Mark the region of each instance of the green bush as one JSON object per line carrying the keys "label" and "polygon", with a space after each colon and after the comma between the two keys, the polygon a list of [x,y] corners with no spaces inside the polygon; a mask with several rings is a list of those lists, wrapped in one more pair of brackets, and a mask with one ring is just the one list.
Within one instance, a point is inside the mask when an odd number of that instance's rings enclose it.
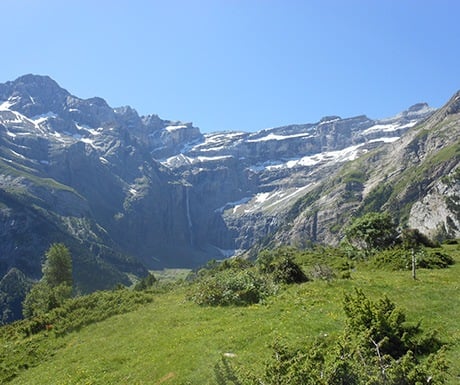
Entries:
{"label": "green bush", "polygon": [[273,270],[272,275],[275,283],[284,283],[289,284],[296,283],[300,283],[308,281],[307,277],[300,267],[290,258],[285,257],[277,261],[273,265]]}
{"label": "green bush", "polygon": [[95,292],[89,295],[74,298],[65,302],[62,306],[51,311],[49,315],[50,321],[59,320],[56,324],[54,330],[57,334],[61,334],[69,332],[73,330],[77,330],[84,326],[101,321],[114,315],[126,313],[135,309],[142,305],[153,301],[153,296],[144,292],[134,291],[124,288],[119,290]]}
{"label": "green bush", "polygon": [[46,314],[52,309],[58,307],[64,303],[66,299],[70,298],[72,291],[72,287],[65,284],[61,284],[55,287],[51,287],[42,280],[33,286],[31,290],[27,295],[23,303],[23,313],[26,318]]}
{"label": "green bush", "polygon": [[449,255],[437,250],[426,249],[421,252],[421,257],[417,264],[421,268],[433,269],[434,268],[446,268],[454,263],[454,259]]}
{"label": "green bush", "polygon": [[256,261],[256,265],[261,273],[270,275],[275,283],[286,283],[284,284],[300,283],[308,281],[308,278],[302,270],[300,266],[294,261],[294,252],[290,249],[277,249],[279,250],[271,251],[265,250],[260,253]]}
{"label": "green bush", "polygon": [[371,265],[372,265],[378,268],[393,270],[406,270],[411,268],[411,251],[405,249],[401,247],[394,247],[396,248],[387,249],[376,253],[371,259]]}
{"label": "green bush", "polygon": [[67,300],[58,307],[54,308],[48,312],[42,312],[38,315],[22,321],[16,324],[16,328],[21,331],[26,335],[36,334],[47,329],[47,325],[52,325],[52,329],[55,334],[62,334],[78,329],[89,324],[101,321],[114,315],[121,314],[134,310],[139,306],[153,301],[153,296],[146,292],[134,291],[125,288],[111,291],[100,291],[87,295],[75,297]]}
{"label": "green bush", "polygon": [[194,285],[189,296],[191,300],[200,305],[216,306],[220,305],[224,306],[233,305],[241,306],[250,304],[257,303],[268,295],[273,291],[269,282],[259,275],[249,270],[240,270],[228,269],[203,278]]}
{"label": "green bush", "polygon": [[[412,257],[412,251],[399,247],[383,250],[377,253],[372,257],[371,262],[372,265],[378,268],[397,270],[406,270],[411,269],[412,263],[411,259]],[[446,268],[454,263],[453,258],[449,255],[438,250],[430,248],[422,248],[416,251],[416,264],[418,268],[434,269],[437,268]]]}

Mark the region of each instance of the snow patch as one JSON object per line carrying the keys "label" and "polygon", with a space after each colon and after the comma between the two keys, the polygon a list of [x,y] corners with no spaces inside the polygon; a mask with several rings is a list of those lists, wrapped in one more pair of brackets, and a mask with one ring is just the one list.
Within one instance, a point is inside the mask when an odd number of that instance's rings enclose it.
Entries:
{"label": "snow patch", "polygon": [[309,166],[313,166],[320,163],[333,161],[338,162],[342,162],[354,160],[358,157],[359,149],[363,144],[352,146],[346,148],[342,150],[325,152],[308,156],[303,157],[299,159],[290,160],[285,163],[266,167],[267,170],[274,170],[284,168],[292,168],[302,166],[304,167]]}
{"label": "snow patch", "polygon": [[0,117],[3,122],[10,124],[18,123],[22,123],[27,120],[28,120],[26,117],[19,113],[13,110],[6,109],[4,110],[0,110],[1,112],[5,112],[5,114],[4,114]]}
{"label": "snow patch", "polygon": [[264,192],[266,193],[260,193],[256,195],[255,200],[256,203],[262,203],[266,201],[270,196],[270,193],[268,192]]}
{"label": "snow patch", "polygon": [[223,155],[221,156],[208,157],[204,156],[199,156],[195,158],[191,158],[193,163],[195,161],[193,160],[197,160],[199,162],[206,162],[222,160],[232,158],[232,156],[230,155]]}
{"label": "snow patch", "polygon": [[204,142],[198,144],[193,147],[193,151],[208,152],[216,152],[233,146],[244,138],[248,134],[243,132],[228,132],[224,133],[220,133],[204,134]]}
{"label": "snow patch", "polygon": [[16,96],[17,97],[11,97],[7,100],[1,103],[0,106],[0,111],[5,110],[10,110],[10,107],[16,105],[20,98]]}
{"label": "snow patch", "polygon": [[256,194],[252,200],[253,204],[251,208],[251,202],[249,202],[249,207],[244,210],[245,213],[251,213],[263,209],[267,209],[278,206],[282,203],[289,201],[295,197],[303,192],[309,185],[287,190],[277,190],[273,192],[268,192]]}
{"label": "snow patch", "polygon": [[173,167],[178,167],[184,165],[193,165],[201,163],[217,161],[232,158],[232,155],[210,156],[205,156],[191,157],[187,156],[182,153],[171,157],[161,162],[165,166],[175,168]]}
{"label": "snow patch", "polygon": [[269,204],[267,207],[268,208],[279,205],[281,203],[287,201],[291,199],[300,193],[304,190],[310,186],[308,185],[298,188],[296,188],[292,193],[286,194],[284,193],[280,194],[280,199],[277,200]]}
{"label": "snow patch", "polygon": [[85,131],[94,136],[100,135],[103,130],[102,126],[96,129],[86,125],[81,125],[75,122],[75,124],[76,128],[80,131]]}
{"label": "snow patch", "polygon": [[169,132],[171,132],[187,128],[187,126],[185,125],[173,125],[165,127],[165,130]]}
{"label": "snow patch", "polygon": [[413,120],[405,124],[396,123],[378,124],[377,124],[363,131],[364,135],[377,132],[390,132],[395,131],[401,129],[410,128],[416,125],[418,121],[417,120]]}
{"label": "snow patch", "polygon": [[229,202],[228,202],[223,206],[214,210],[217,213],[222,213],[228,209],[232,208],[233,206],[233,212],[235,212],[241,205],[245,204],[251,200],[251,197],[245,197],[237,201]]}
{"label": "snow patch", "polygon": [[342,119],[339,117],[337,117],[329,120],[325,120],[320,122],[319,125],[329,124],[337,121],[339,121]]}
{"label": "snow patch", "polygon": [[261,172],[265,170],[275,169],[278,167],[282,167],[283,163],[279,161],[265,161],[267,162],[260,163],[253,165],[249,166],[248,169],[254,172]]}
{"label": "snow patch", "polygon": [[380,142],[388,143],[392,143],[400,139],[400,137],[383,137],[381,138],[380,138],[369,140],[369,143]]}
{"label": "snow patch", "polygon": [[[96,145],[92,139],[88,138],[81,138],[80,141],[91,146],[94,149],[101,149],[101,147]],[[74,137],[76,136],[75,134]]]}
{"label": "snow patch", "polygon": [[308,133],[302,133],[290,135],[279,135],[271,133],[266,136],[260,138],[247,140],[248,143],[267,141],[276,140],[278,141],[290,139],[304,137],[311,137],[312,135]]}
{"label": "snow patch", "polygon": [[48,120],[50,118],[57,118],[58,116],[58,115],[50,111],[49,112],[35,116],[30,119],[35,125],[39,125],[44,122]]}
{"label": "snow patch", "polygon": [[7,101],[5,101],[1,104],[0,105],[0,111],[7,111],[11,110],[9,108],[13,105],[15,105],[8,100]]}
{"label": "snow patch", "polygon": [[26,159],[26,157],[25,157],[21,154],[16,152],[16,151],[10,149],[10,152],[17,157],[21,158],[22,159]]}

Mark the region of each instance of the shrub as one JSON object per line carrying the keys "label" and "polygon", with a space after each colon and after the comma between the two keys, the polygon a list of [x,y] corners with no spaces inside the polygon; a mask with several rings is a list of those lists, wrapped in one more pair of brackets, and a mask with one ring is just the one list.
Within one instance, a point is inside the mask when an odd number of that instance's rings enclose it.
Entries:
{"label": "shrub", "polygon": [[102,291],[83,296],[73,298],[67,301],[60,307],[52,310],[49,314],[50,322],[57,321],[54,329],[56,333],[61,334],[66,333],[73,330],[77,330],[84,326],[101,321],[115,315],[129,312],[137,309],[140,305],[152,302],[154,297],[149,293],[129,290],[124,288],[111,291]]}
{"label": "shrub", "polygon": [[300,267],[291,258],[285,257],[273,263],[273,269],[272,276],[275,283],[284,283],[289,284],[296,283],[300,283],[308,281],[307,277]]}
{"label": "shrub", "polygon": [[[383,250],[374,255],[371,262],[376,268],[388,268],[392,270],[404,270],[411,269],[411,251],[399,247]],[[440,268],[446,268],[454,263],[454,259],[449,255],[435,249],[427,248],[422,248],[416,251],[416,255],[417,267],[429,269]]]}
{"label": "shrub", "polygon": [[248,270],[236,270],[231,269],[222,271],[210,276],[206,276],[194,285],[189,298],[199,305],[221,306],[235,305],[239,306],[257,303],[272,292],[271,286],[269,282],[253,272]]}
{"label": "shrub", "polygon": [[383,250],[377,253],[373,256],[371,260],[371,264],[378,268],[388,269],[393,270],[406,270],[411,268],[411,251],[399,247]]}
{"label": "shrub", "polygon": [[421,268],[433,269],[436,268],[446,268],[454,263],[454,259],[449,255],[437,250],[432,250],[426,249],[422,251],[420,260],[418,262],[418,266]]}
{"label": "shrub", "polygon": [[281,249],[276,251],[263,251],[259,256],[256,262],[257,267],[261,273],[271,275],[271,276],[275,283],[284,283],[289,284],[296,283],[300,283],[308,281],[308,278],[302,270],[300,266],[295,262],[292,250],[285,250]]}
{"label": "shrub", "polygon": [[27,295],[23,303],[23,313],[25,317],[31,317],[45,314],[51,310],[63,304],[71,296],[72,288],[64,284],[52,288],[43,281],[40,281],[32,287],[31,291]]}
{"label": "shrub", "polygon": [[187,281],[192,282],[197,280],[202,279],[207,276],[211,276],[216,274],[222,271],[229,270],[242,270],[253,267],[253,262],[243,258],[238,257],[234,258],[231,258],[220,261],[213,259],[209,261],[203,266],[197,270],[190,272],[186,279]]}

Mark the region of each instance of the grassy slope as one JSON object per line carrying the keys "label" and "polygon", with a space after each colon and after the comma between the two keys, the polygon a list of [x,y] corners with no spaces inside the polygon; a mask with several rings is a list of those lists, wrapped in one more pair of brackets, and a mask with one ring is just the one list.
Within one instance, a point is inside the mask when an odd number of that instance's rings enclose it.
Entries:
{"label": "grassy slope", "polygon": [[362,267],[352,274],[352,280],[339,280],[329,283],[318,281],[292,286],[268,300],[266,304],[240,308],[214,308],[200,307],[186,300],[186,289],[182,287],[165,294],[157,294],[154,302],[136,311],[111,318],[56,339],[50,334],[49,343],[55,346],[57,353],[38,366],[22,372],[10,383],[18,384],[214,384],[214,367],[224,352],[236,353],[235,363],[243,364],[257,372],[262,370],[264,362],[271,353],[268,345],[278,336],[288,339],[295,344],[301,344],[306,339],[336,332],[343,326],[342,298],[344,293],[359,287],[373,300],[386,294],[406,312],[409,321],[421,320],[423,329],[438,329],[443,340],[452,343],[448,353],[453,373],[450,384],[456,384],[460,375],[460,301],[460,251],[458,245],[449,246],[456,254],[456,265],[444,270],[418,270],[418,281],[412,280],[409,272],[368,271]]}

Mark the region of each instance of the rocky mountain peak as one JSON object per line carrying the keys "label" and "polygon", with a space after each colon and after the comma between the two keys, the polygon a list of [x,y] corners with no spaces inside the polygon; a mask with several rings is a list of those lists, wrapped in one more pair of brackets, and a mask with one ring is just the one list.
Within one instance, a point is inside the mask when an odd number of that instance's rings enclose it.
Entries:
{"label": "rocky mountain peak", "polygon": [[320,123],[322,123],[334,121],[341,120],[341,117],[339,116],[332,115],[330,116],[323,116],[325,117],[321,118]]}
{"label": "rocky mountain peak", "polygon": [[52,79],[51,77],[44,75],[27,74],[22,76],[11,82],[5,83],[11,85],[14,91],[27,93],[30,95],[36,95],[40,94],[40,91],[52,92],[60,94],[61,93],[70,94],[66,90],[59,86],[57,82]]}
{"label": "rocky mountain peak", "polygon": [[0,85],[0,101],[9,103],[10,109],[17,111],[27,116],[35,116],[51,112],[58,113],[61,109],[66,97],[70,95],[69,92],[59,86],[54,80],[47,76],[29,74],[20,77],[15,80]]}
{"label": "rocky mountain peak", "polygon": [[409,107],[407,111],[412,112],[420,112],[422,110],[429,108],[429,105],[427,103],[423,102],[422,103],[418,103],[413,105],[410,107]]}
{"label": "rocky mountain peak", "polygon": [[450,100],[447,104],[446,107],[448,115],[449,114],[455,114],[460,112],[460,89]]}

